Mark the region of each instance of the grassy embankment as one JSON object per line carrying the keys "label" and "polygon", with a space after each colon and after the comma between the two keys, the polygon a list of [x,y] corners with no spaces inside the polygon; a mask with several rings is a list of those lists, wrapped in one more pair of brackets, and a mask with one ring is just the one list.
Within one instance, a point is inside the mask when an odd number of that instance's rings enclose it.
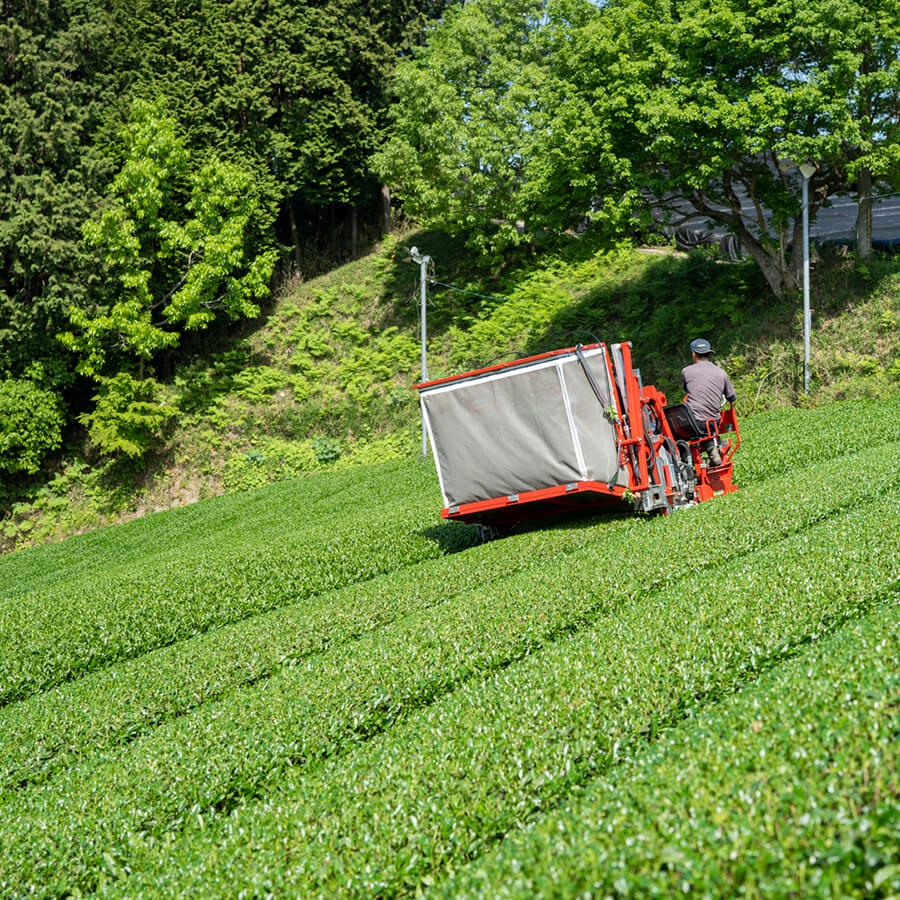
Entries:
{"label": "grassy embankment", "polygon": [[539,253],[483,269],[467,257],[460,242],[438,234],[419,233],[385,242],[365,257],[309,282],[283,286],[267,315],[223,351],[192,360],[170,381],[168,401],[183,410],[174,430],[138,472],[128,462],[87,464],[73,446],[53,477],[10,502],[0,525],[0,547],[9,550],[214,495],[296,476],[414,454],[419,444],[416,398],[410,388],[419,378],[417,266],[408,261],[408,247],[414,243],[434,258],[435,279],[468,292],[463,294],[434,283],[429,290],[429,357],[432,377],[589,340],[630,340],[646,381],[678,396],[678,370],[685,362],[685,344],[693,334],[709,336],[736,384],[743,415],[779,406],[808,405],[843,398],[888,396],[900,388],[900,261],[884,257],[861,267],[837,255],[825,255],[813,273],[814,324],[811,398],[801,396],[800,316],[796,300],[775,304],[752,264],[732,265],[703,254],[679,255],[662,248],[635,249],[627,245],[592,253],[576,243],[562,251]]}

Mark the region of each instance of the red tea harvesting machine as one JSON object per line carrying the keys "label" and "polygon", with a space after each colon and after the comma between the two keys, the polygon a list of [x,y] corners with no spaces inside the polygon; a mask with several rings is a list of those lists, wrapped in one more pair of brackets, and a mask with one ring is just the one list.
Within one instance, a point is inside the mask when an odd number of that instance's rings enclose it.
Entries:
{"label": "red tea harvesting machine", "polygon": [[[432,446],[444,501],[443,518],[471,522],[503,532],[520,522],[572,511],[629,510],[666,513],[737,489],[732,484],[732,459],[741,441],[734,406],[722,410],[718,418],[698,423],[687,404],[668,405],[664,394],[652,386],[643,386],[640,371],[632,366],[631,343],[595,344],[560,350],[417,385],[424,420]],[[713,443],[720,445],[721,466],[707,465],[703,456]]]}

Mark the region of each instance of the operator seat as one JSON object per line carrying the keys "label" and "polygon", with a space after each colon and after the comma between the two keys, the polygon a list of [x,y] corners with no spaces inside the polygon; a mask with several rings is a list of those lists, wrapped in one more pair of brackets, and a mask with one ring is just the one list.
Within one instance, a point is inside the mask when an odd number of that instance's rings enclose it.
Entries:
{"label": "operator seat", "polygon": [[663,412],[676,439],[691,442],[716,436],[718,432],[718,419],[708,419],[704,424],[708,427],[704,429],[697,420],[691,408],[685,403],[681,403],[664,407]]}

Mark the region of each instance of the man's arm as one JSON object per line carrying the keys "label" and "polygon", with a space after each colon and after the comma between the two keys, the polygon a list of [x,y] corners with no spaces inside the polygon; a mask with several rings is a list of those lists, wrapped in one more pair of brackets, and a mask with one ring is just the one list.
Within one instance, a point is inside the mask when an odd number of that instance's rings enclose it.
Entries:
{"label": "man's arm", "polygon": [[724,379],[724,386],[723,393],[727,402],[734,403],[737,398],[733,385],[727,373],[726,374],[723,369]]}

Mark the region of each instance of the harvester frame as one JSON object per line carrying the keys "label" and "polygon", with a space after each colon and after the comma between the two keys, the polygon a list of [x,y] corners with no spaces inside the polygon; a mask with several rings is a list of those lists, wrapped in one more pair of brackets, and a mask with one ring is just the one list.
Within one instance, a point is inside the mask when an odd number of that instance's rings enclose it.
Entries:
{"label": "harvester frame", "polygon": [[[640,371],[632,366],[631,343],[580,345],[418,384],[424,422],[433,448],[446,504],[440,515],[445,519],[472,522],[504,532],[520,522],[577,511],[604,511],[631,510],[647,513],[673,511],[737,490],[732,481],[732,461],[741,439],[733,404],[714,419],[698,424],[686,403],[667,406],[666,395],[651,385],[643,386]],[[457,502],[448,497],[442,470],[452,463],[442,449],[429,408],[433,392],[466,390],[492,379],[512,377],[533,367],[564,364],[582,373],[597,402],[595,413],[612,425],[615,437],[616,472],[608,480],[580,479],[528,489],[523,483],[521,490]],[[722,465],[707,465],[702,457],[714,441],[721,444]],[[564,397],[566,411],[572,421],[569,398]]]}

